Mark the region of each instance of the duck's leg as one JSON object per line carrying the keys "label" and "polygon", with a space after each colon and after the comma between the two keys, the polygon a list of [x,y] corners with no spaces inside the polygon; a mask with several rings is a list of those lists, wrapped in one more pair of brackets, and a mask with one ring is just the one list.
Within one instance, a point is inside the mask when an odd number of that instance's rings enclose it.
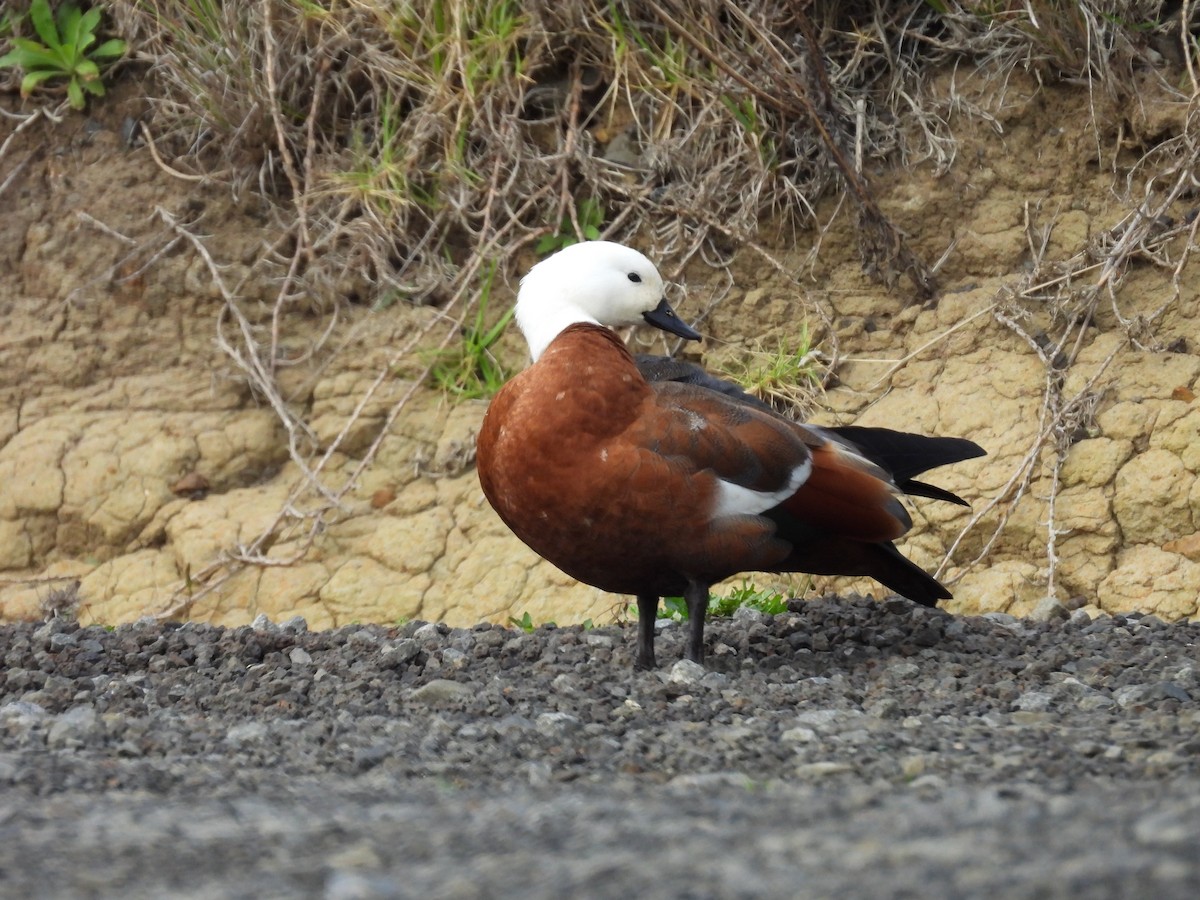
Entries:
{"label": "duck's leg", "polygon": [[653,669],[657,667],[654,648],[655,632],[659,598],[655,595],[637,595],[637,601],[638,613],[639,617],[637,650],[634,664],[636,669]]}
{"label": "duck's leg", "polygon": [[689,634],[686,657],[695,662],[703,664],[704,658],[704,635],[705,619],[709,598],[709,585],[689,580],[684,596],[688,611],[689,623]]}

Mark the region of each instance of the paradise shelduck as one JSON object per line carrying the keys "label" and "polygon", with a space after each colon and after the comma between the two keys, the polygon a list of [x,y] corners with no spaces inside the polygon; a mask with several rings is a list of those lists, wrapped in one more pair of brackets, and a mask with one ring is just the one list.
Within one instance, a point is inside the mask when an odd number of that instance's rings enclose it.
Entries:
{"label": "paradise shelduck", "polygon": [[667,305],[662,277],[644,254],[616,243],[596,241],[572,245],[534,266],[521,282],[515,316],[530,348],[534,364],[508,382],[492,400],[477,439],[477,467],[484,494],[503,520],[525,544],[573,578],[610,592],[636,595],[640,622],[635,666],[653,669],[655,622],[660,596],[684,596],[689,612],[688,658],[702,663],[704,622],[711,585],[742,571],[799,572],[830,575],[868,575],[910,599],[929,606],[951,595],[942,584],[902,556],[892,543],[913,524],[896,494],[903,492],[963,503],[956,495],[912,479],[927,469],[985,454],[979,446],[965,439],[922,436],[875,428],[819,429],[777,415],[737,388],[690,364],[659,357],[642,357],[641,368],[612,328],[646,323],[691,341],[701,337]]}

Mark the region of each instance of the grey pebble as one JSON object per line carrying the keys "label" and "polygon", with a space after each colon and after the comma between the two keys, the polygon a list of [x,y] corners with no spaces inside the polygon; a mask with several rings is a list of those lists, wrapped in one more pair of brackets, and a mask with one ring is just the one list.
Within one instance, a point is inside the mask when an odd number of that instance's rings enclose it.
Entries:
{"label": "grey pebble", "polygon": [[289,652],[289,658],[292,663],[296,665],[310,665],[313,661],[311,655],[301,647],[293,647]]}
{"label": "grey pebble", "polygon": [[93,706],[78,706],[54,717],[47,734],[47,745],[53,748],[72,747],[80,746],[97,731],[97,715]]}
{"label": "grey pebble", "polygon": [[702,665],[687,659],[676,661],[671,667],[668,680],[672,683],[689,685],[699,683],[708,672]]}
{"label": "grey pebble", "polygon": [[409,700],[414,703],[433,704],[460,701],[464,700],[474,695],[475,691],[470,687],[455,681],[444,679],[434,679],[409,693]]}

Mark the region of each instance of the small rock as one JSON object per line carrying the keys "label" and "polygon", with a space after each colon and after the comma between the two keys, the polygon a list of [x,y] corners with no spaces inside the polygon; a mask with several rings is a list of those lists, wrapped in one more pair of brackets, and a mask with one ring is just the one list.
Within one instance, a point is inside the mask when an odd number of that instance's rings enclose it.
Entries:
{"label": "small rock", "polygon": [[437,623],[427,623],[417,628],[413,635],[414,639],[421,642],[430,641],[441,641],[442,634]]}
{"label": "small rock", "polygon": [[839,743],[853,745],[860,745],[865,744],[871,741],[871,732],[865,729],[855,729],[837,734],[837,739]]}
{"label": "small rock", "polygon": [[338,869],[334,868],[325,879],[323,900],[380,900],[403,895],[404,891],[400,881],[389,876],[353,870]]}
{"label": "small rock", "polygon": [[710,738],[731,745],[735,745],[749,741],[755,738],[756,734],[754,730],[744,725],[733,725],[715,728],[710,730]]}
{"label": "small rock", "polygon": [[0,707],[0,720],[7,722],[27,723],[44,719],[48,714],[46,709],[37,703],[21,700],[9,702]]}
{"label": "small rock", "polygon": [[821,778],[833,775],[849,773],[854,771],[854,767],[849,763],[834,761],[818,761],[799,766],[796,770],[797,776],[805,778]]}
{"label": "small rock", "polygon": [[763,624],[769,621],[771,618],[764,613],[751,607],[746,606],[742,606],[735,609],[732,619],[734,622],[741,623],[745,625],[756,624]]}
{"label": "small rock", "polygon": [[77,706],[55,717],[47,733],[47,746],[57,748],[82,746],[88,737],[92,736],[97,731],[97,714],[92,706]]}
{"label": "small rock", "polygon": [[796,743],[809,743],[817,740],[817,734],[813,729],[803,726],[797,726],[786,730],[780,736],[781,741]]}
{"label": "small rock", "polygon": [[1182,687],[1192,686],[1194,687],[1200,684],[1196,667],[1190,664],[1171,668],[1164,670],[1163,674],[1167,680],[1171,681]]}
{"label": "small rock", "polygon": [[57,633],[50,636],[49,647],[52,652],[58,652],[70,647],[76,646],[78,639],[75,634]]}
{"label": "small rock", "polygon": [[1068,622],[1072,626],[1081,628],[1091,624],[1092,618],[1086,609],[1082,608],[1078,608],[1071,612]]}
{"label": "small rock", "polygon": [[469,661],[466,653],[461,650],[451,647],[442,650],[441,657],[442,663],[448,667],[454,669],[460,669],[465,667]]}
{"label": "small rock", "polygon": [[289,653],[289,659],[295,665],[308,665],[312,663],[312,657],[307,651],[300,647],[293,647]]}
{"label": "small rock", "polygon": [[1030,619],[1037,622],[1045,622],[1066,621],[1070,616],[1069,610],[1054,597],[1045,597],[1036,604],[1029,615]]}
{"label": "small rock", "polygon": [[366,841],[359,841],[332,854],[325,860],[325,864],[335,869],[377,870],[383,867],[383,862],[371,844]]}
{"label": "small rock", "polygon": [[551,683],[551,688],[554,692],[567,697],[577,697],[582,696],[584,692],[582,684],[578,676],[570,673],[562,673],[554,677]]}
{"label": "small rock", "polygon": [[1013,708],[1025,711],[1044,711],[1049,709],[1054,703],[1054,697],[1049,693],[1037,691],[1029,691],[1017,698],[1013,704]]}
{"label": "small rock", "polygon": [[249,721],[232,726],[227,730],[224,741],[232,746],[239,747],[262,741],[268,734],[268,728],[265,723],[256,721]]}
{"label": "small rock", "polygon": [[1190,702],[1192,698],[1188,691],[1178,684],[1169,681],[1165,681],[1160,683],[1156,686],[1155,691],[1160,697],[1178,700],[1181,702]]}
{"label": "small rock", "polygon": [[549,712],[538,715],[535,721],[535,726],[540,733],[553,737],[563,737],[577,732],[582,726],[581,720],[577,717],[568,713],[560,712]]}
{"label": "small rock", "polygon": [[714,788],[729,787],[748,788],[754,786],[754,781],[742,772],[731,771],[721,772],[687,773],[678,775],[667,782],[667,787],[706,791]]}
{"label": "small rock", "polygon": [[447,679],[434,679],[409,693],[409,700],[415,703],[433,704],[451,702],[462,702],[474,696],[475,691],[467,685]]}
{"label": "small rock", "polygon": [[1016,710],[1011,715],[1011,720],[1013,724],[1026,726],[1033,725],[1040,725],[1050,721],[1050,716],[1048,712],[1043,710]]}
{"label": "small rock", "polygon": [[306,619],[302,616],[296,615],[287,619],[279,626],[281,631],[291,634],[302,634],[308,632],[308,625]]}
{"label": "small rock", "polygon": [[1097,690],[1092,690],[1077,699],[1077,703],[1078,707],[1083,710],[1109,709],[1117,705],[1112,698]]}
{"label": "small rock", "polygon": [[353,753],[352,762],[356,771],[365,772],[374,768],[389,757],[392,751],[391,745],[385,742],[377,742],[365,747],[356,748]]}
{"label": "small rock", "polygon": [[389,668],[395,668],[409,662],[419,655],[421,651],[420,646],[416,640],[409,638],[400,641],[394,644],[388,643],[383,646],[380,651],[381,664]]}
{"label": "small rock", "polygon": [[537,759],[524,764],[518,771],[523,770],[526,782],[533,787],[542,787],[552,782],[553,771],[549,763]]}
{"label": "small rock", "polygon": [[1007,613],[995,612],[987,612],[980,617],[1013,632],[1020,633],[1024,632],[1025,627],[1018,618]]}
{"label": "small rock", "polygon": [[668,679],[670,683],[689,685],[699,683],[708,672],[702,665],[691,660],[683,659],[676,662],[672,667]]}
{"label": "small rock", "polygon": [[457,740],[470,742],[483,740],[491,732],[481,724],[469,723],[460,727],[456,733]]}
{"label": "small rock", "polygon": [[856,710],[816,709],[799,713],[795,720],[798,725],[808,726],[821,733],[835,732],[848,725],[848,720],[861,717],[862,713]]}
{"label": "small rock", "polygon": [[1149,686],[1142,684],[1136,684],[1122,687],[1113,692],[1113,699],[1120,708],[1124,709],[1144,703],[1149,697],[1151,692]]}
{"label": "small rock", "polygon": [[1171,769],[1177,767],[1181,761],[1180,757],[1174,752],[1170,750],[1159,750],[1148,755],[1145,760],[1146,767],[1151,770],[1156,770]]}
{"label": "small rock", "polygon": [[514,714],[503,717],[494,725],[496,733],[503,737],[509,737],[536,730],[536,724],[524,716]]}
{"label": "small rock", "polygon": [[902,708],[900,703],[896,699],[889,697],[885,697],[873,703],[866,708],[867,715],[882,719],[891,719],[900,718],[902,713]]}
{"label": "small rock", "polygon": [[917,664],[910,662],[900,662],[892,665],[887,668],[885,673],[889,678],[897,680],[905,680],[916,678],[920,673],[920,668]]}
{"label": "small rock", "polygon": [[920,790],[932,793],[944,790],[947,785],[946,779],[938,775],[930,773],[922,775],[916,778],[909,783],[910,788],[916,790]]}
{"label": "small rock", "polygon": [[1139,844],[1152,847],[1190,849],[1194,847],[1197,833],[1200,832],[1200,805],[1194,799],[1189,802],[1158,810],[1137,820],[1133,826],[1133,837]]}

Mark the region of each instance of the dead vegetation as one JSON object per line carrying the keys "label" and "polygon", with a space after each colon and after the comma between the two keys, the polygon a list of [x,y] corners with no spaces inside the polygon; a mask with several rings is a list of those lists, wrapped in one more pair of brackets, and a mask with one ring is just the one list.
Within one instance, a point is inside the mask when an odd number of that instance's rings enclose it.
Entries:
{"label": "dead vegetation", "polygon": [[[817,201],[839,186],[857,222],[862,266],[871,276],[921,299],[934,296],[939,260],[920,259],[878,206],[865,171],[876,160],[929,161],[943,171],[955,163],[954,119],[993,120],[1012,70],[1085,84],[1105,109],[1130,101],[1134,72],[1174,61],[1188,76],[1170,89],[1193,105],[1198,94],[1192,4],[1153,2],[832,2],[616,0],[423,0],[419,2],[266,0],[230,4],[209,0],[112,0],[110,27],[132,47],[123,69],[146,80],[149,113],[138,128],[161,166],[178,178],[223,183],[231,192],[268,197],[276,239],[256,255],[247,277],[273,279],[279,291],[267,308],[245,296],[206,247],[200,226],[159,209],[164,228],[202,257],[226,304],[219,330],[224,350],[288,429],[291,457],[305,475],[261,538],[189,576],[170,611],[177,612],[239,564],[287,564],[263,554],[282,534],[315,533],[337,510],[412,392],[397,401],[354,473],[334,490],[322,475],[350,429],[320,447],[279,384],[278,371],[297,362],[283,350],[288,318],[299,311],[328,317],[327,337],[346,303],[381,307],[396,302],[435,306],[442,313],[397,350],[358,405],[357,416],[399,363],[422,346],[446,347],[475,319],[497,263],[529,258],[539,240],[635,239],[663,263],[669,278],[696,260],[722,269],[736,250],[749,247],[782,271],[773,249],[801,230],[821,231]],[[1010,511],[1048,460],[1053,472],[1095,405],[1091,384],[1067,396],[1063,380],[1099,304],[1109,305],[1132,342],[1154,348],[1154,318],[1124,316],[1118,292],[1123,274],[1135,260],[1163,267],[1177,280],[1194,244],[1196,219],[1181,221],[1176,206],[1194,191],[1199,159],[1193,110],[1184,133],[1152,148],[1125,179],[1131,210],[1125,222],[1070,261],[1048,260],[1044,254],[1053,214],[1029,209],[1031,267],[996,298],[992,315],[1033,347],[1047,372],[1039,437],[1003,493],[977,510],[960,541],[999,507]],[[990,107],[951,93],[935,100],[925,89],[929,73],[961,66],[982,71],[997,87]],[[982,557],[1004,528],[1005,512],[978,556]],[[1051,592],[1056,531],[1048,524]],[[320,340],[304,356],[336,351]]]}

